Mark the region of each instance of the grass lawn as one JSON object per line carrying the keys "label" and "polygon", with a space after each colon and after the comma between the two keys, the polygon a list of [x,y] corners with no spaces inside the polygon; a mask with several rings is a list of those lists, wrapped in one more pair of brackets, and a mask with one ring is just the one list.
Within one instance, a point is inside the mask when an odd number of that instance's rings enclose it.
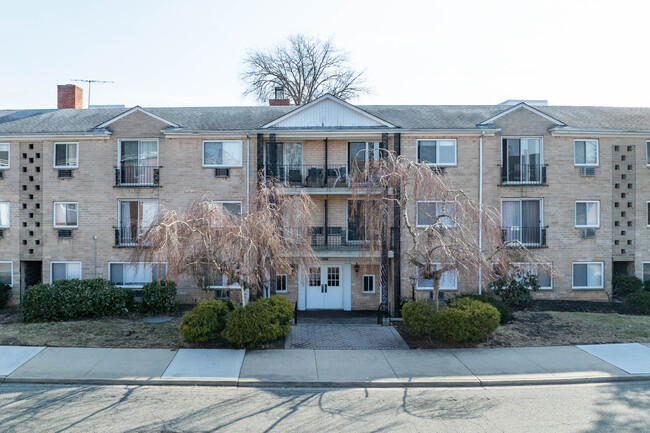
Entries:
{"label": "grass lawn", "polygon": [[485,342],[456,345],[434,341],[426,337],[414,337],[408,334],[403,327],[397,326],[409,347],[414,348],[485,347],[547,346],[585,344],[640,342],[650,342],[650,316],[644,316],[626,315],[611,313],[516,311],[514,315],[514,319],[506,325],[501,325],[489,339]]}

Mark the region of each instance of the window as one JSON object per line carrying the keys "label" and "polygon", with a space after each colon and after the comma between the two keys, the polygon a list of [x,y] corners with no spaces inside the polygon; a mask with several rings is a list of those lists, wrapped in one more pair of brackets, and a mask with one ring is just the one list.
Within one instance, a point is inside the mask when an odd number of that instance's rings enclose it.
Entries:
{"label": "window", "polygon": [[650,280],[650,262],[643,262],[642,265],[642,271],[643,273],[642,278],[643,282]]}
{"label": "window", "polygon": [[574,140],[574,165],[579,166],[598,166],[599,164],[598,140],[590,139],[592,140]]}
{"label": "window", "polygon": [[242,201],[215,201],[211,203],[213,203],[222,206],[222,210],[236,216],[242,214]]}
{"label": "window", "polygon": [[165,278],[167,265],[164,263],[109,263],[109,276],[110,280],[117,285],[129,287],[140,287],[147,283]]}
{"label": "window", "polygon": [[0,283],[7,284],[10,286],[13,286],[13,262],[0,262]]}
{"label": "window", "polygon": [[418,162],[439,166],[457,166],[457,141],[454,139],[440,139],[438,140],[417,140],[418,152]]}
{"label": "window", "polygon": [[[439,283],[439,290],[457,290],[457,270],[453,269],[443,273]],[[433,290],[433,279],[423,279],[421,275],[418,280],[417,287],[418,290]],[[439,263],[434,263],[435,269],[439,269],[443,266]],[[421,270],[419,270],[420,276]]]}
{"label": "window", "polygon": [[10,151],[10,147],[9,143],[0,143],[0,169],[8,169],[10,166],[10,161],[9,157]]}
{"label": "window", "polygon": [[543,175],[543,147],[541,138],[525,138],[502,138],[502,182],[519,183],[542,183],[544,180]]}
{"label": "window", "polygon": [[576,201],[575,206],[575,227],[599,227],[599,207],[600,203],[597,201]]}
{"label": "window", "polygon": [[543,211],[543,201],[540,199],[503,199],[501,206],[502,230],[502,239],[506,242],[518,241],[527,246],[538,246],[544,244]]}
{"label": "window", "polygon": [[448,227],[456,227],[456,203],[452,201],[417,201],[417,212],[416,221],[418,227],[430,227],[437,223],[440,223]]}
{"label": "window", "polygon": [[157,200],[119,200],[118,215],[119,245],[137,244],[141,236],[156,222],[158,215],[158,204]]}
{"label": "window", "polygon": [[81,262],[51,262],[50,282],[62,280],[82,279],[81,267],[82,266]]}
{"label": "window", "polygon": [[278,274],[276,277],[276,292],[287,292],[288,282],[288,278],[287,274]]}
{"label": "window", "polygon": [[78,227],[78,204],[76,203],[54,202],[54,228],[74,228]]}
{"label": "window", "polygon": [[[512,263],[513,267],[515,267],[518,272],[522,274],[534,275],[536,276],[541,290],[552,290],[552,264],[550,263],[543,264],[537,263]],[[514,279],[518,278],[515,274]]]}
{"label": "window", "polygon": [[204,281],[205,287],[218,289],[227,288],[236,288],[240,287],[239,283],[235,282],[230,282],[225,274],[217,273],[212,273],[214,274],[209,274],[204,277]]}
{"label": "window", "polygon": [[150,139],[148,140],[120,140],[118,150],[118,160],[120,173],[119,178],[119,184],[124,185],[153,185],[157,184],[157,175],[154,175],[158,168],[158,139]]}
{"label": "window", "polygon": [[54,143],[54,168],[67,169],[78,168],[78,143]]}
{"label": "window", "polygon": [[242,140],[230,140],[228,141],[203,141],[203,167],[242,167]]}
{"label": "window", "polygon": [[0,202],[0,228],[9,228],[10,226],[10,206],[8,202]]}
{"label": "window", "polygon": [[375,275],[363,275],[363,293],[374,293],[375,291]]}
{"label": "window", "polygon": [[602,289],[604,286],[603,282],[604,266],[603,262],[578,262],[573,264],[573,276],[572,289]]}

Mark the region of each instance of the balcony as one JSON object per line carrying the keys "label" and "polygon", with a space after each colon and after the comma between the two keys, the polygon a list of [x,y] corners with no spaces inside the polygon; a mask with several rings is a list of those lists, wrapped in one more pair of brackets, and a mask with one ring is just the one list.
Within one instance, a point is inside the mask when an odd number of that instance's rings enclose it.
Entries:
{"label": "balcony", "polygon": [[343,164],[336,165],[277,165],[274,170],[272,167],[266,167],[267,177],[273,176],[282,182],[286,183],[288,187],[305,188],[345,188],[349,187],[349,176],[347,166]]}
{"label": "balcony", "polygon": [[[326,232],[324,227],[312,227],[308,229],[294,228],[287,229],[287,233],[293,233],[298,234],[302,230],[307,230],[311,246],[314,251],[353,250],[367,250],[371,248],[368,240],[348,240],[345,227],[327,227]],[[392,227],[389,230],[388,246],[390,251],[394,249],[398,238],[396,228]],[[377,250],[380,250],[378,245]]]}
{"label": "balcony", "polygon": [[145,226],[129,225],[124,226],[119,226],[115,228],[115,247],[136,247],[145,245],[144,235],[150,227]]}
{"label": "balcony", "polygon": [[160,171],[162,167],[154,166],[143,166],[124,165],[116,167],[115,178],[115,187],[159,187]]}
{"label": "balcony", "polygon": [[514,227],[502,227],[501,231],[502,241],[511,243],[512,246],[517,246],[519,241],[522,245],[528,248],[543,248],[547,246],[546,237],[546,227],[526,227],[516,226]]}
{"label": "balcony", "polygon": [[501,165],[501,185],[505,186],[516,185],[546,185],[546,166],[542,164],[515,164],[511,165]]}

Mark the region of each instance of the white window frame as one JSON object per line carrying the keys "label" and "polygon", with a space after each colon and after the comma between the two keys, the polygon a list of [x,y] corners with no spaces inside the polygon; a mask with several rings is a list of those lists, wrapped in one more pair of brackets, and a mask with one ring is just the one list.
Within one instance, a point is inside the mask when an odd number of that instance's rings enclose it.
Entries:
{"label": "white window frame", "polygon": [[[453,203],[456,208],[456,220],[457,218],[457,207],[455,201],[445,200],[417,200],[416,203],[416,227],[421,228],[425,228],[432,227],[432,225],[423,224],[419,224],[419,203],[436,203],[436,214],[438,210],[438,203]],[[457,223],[452,218],[452,225],[443,224],[447,227],[457,227]]]}
{"label": "white window frame", "polygon": [[[53,207],[53,227],[59,229],[67,229],[78,228],[79,224],[79,206],[78,202],[54,202]],[[76,205],[77,209],[77,224],[75,225],[57,225],[56,222],[56,206],[61,204],[66,205],[72,204]]]}
{"label": "white window frame", "polygon": [[[595,167],[599,166],[599,139],[574,139],[574,165],[579,167],[583,166],[590,167]],[[595,142],[596,146],[596,163],[576,163],[576,156],[575,147],[577,142],[585,142],[585,156],[586,154],[586,149],[587,143],[591,142]]]}
{"label": "white window frame", "polygon": [[279,293],[287,293],[288,291],[288,274],[278,274],[277,273],[276,278],[281,279],[279,278],[284,278],[285,284],[285,288],[284,290],[280,290],[276,283],[276,292]]}
{"label": "white window frame", "polygon": [[8,219],[7,217],[8,224],[6,225],[0,225],[0,229],[6,229],[10,228],[11,222],[11,206],[10,202],[0,202],[0,204],[5,204],[7,205],[7,209]]}
{"label": "white window frame", "polygon": [[449,141],[454,143],[454,159],[453,163],[438,163],[440,162],[432,163],[426,163],[426,165],[438,167],[453,167],[457,166],[458,160],[458,148],[457,139],[416,139],[417,146],[416,151],[417,163],[424,163],[419,159],[420,152],[420,148],[421,142],[436,142],[436,161],[440,161],[440,153],[439,149],[438,142],[442,142]]}
{"label": "white window frame", "polygon": [[[553,266],[552,263],[532,262],[512,262],[511,265],[518,266],[535,266],[544,265],[548,267],[550,275],[550,286],[540,286],[539,290],[553,290],[553,275],[552,270]],[[529,273],[538,277],[538,269],[535,269],[535,273]],[[539,283],[539,277],[538,280]]]}
{"label": "white window frame", "polygon": [[[455,286],[453,288],[449,287],[445,287],[441,286],[438,291],[458,291],[458,269],[451,269],[453,270],[446,271],[443,275],[450,272],[454,273]],[[416,290],[427,291],[432,291],[433,287],[420,286],[419,284],[421,279],[418,274],[416,285]],[[439,262],[432,262],[431,264],[437,267],[443,264]],[[442,276],[441,279],[442,281]]]}
{"label": "white window frame", "polygon": [[[108,279],[110,282],[111,274],[111,265],[116,264],[128,265],[132,265],[136,264],[139,265],[143,264],[147,265],[165,265],[166,269],[165,275],[167,272],[167,262],[108,262]],[[129,284],[117,285],[116,283],[117,287],[128,288],[141,288],[144,286],[141,284]],[[154,281],[156,280],[152,280],[152,282]]]}
{"label": "white window frame", "polygon": [[240,214],[238,215],[243,215],[243,202],[241,201],[235,201],[237,200],[232,201],[224,200],[226,201],[220,200],[215,200],[208,203],[223,205],[222,206],[222,209],[225,213],[225,207],[223,207],[224,204],[239,204],[240,206]]}
{"label": "white window frame", "polygon": [[[574,220],[575,228],[600,228],[600,200],[576,200],[574,207]],[[593,224],[579,225],[577,222],[577,206],[581,203],[591,204],[596,203],[597,205],[597,216],[598,214],[597,222],[594,226]]]}
{"label": "white window frame", "polygon": [[67,265],[70,264],[78,264],[79,266],[80,279],[84,278],[83,277],[82,261],[51,261],[50,264],[50,284],[54,283],[53,278],[53,265],[56,264],[65,264],[66,266],[66,278],[63,280],[69,280],[68,275],[68,269]]}
{"label": "white window frame", "polygon": [[[243,167],[243,140],[220,140],[216,139],[214,140],[203,140],[202,145],[202,167],[207,168],[236,168]],[[239,144],[239,157],[240,163],[237,165],[232,165],[220,164],[222,165],[214,164],[206,164],[205,159],[205,143],[213,143],[215,142],[228,143],[235,143]]]}
{"label": "white window frame", "polygon": [[644,283],[645,282],[644,277],[644,272],[643,268],[646,264],[649,265],[650,265],[650,261],[644,261],[642,262],[641,275],[641,279]]}
{"label": "white window frame", "polygon": [[121,143],[124,141],[151,142],[156,142],[156,163],[155,167],[159,167],[160,163],[160,144],[158,138],[123,138],[118,140],[117,147],[117,166],[120,167],[122,163],[121,158]]}
{"label": "white window frame", "polygon": [[[572,276],[571,274],[572,282],[572,289],[577,290],[603,289],[604,287],[605,271],[604,266],[604,262],[572,262]],[[574,278],[575,268],[574,270],[575,265],[600,265],[601,269],[601,286],[574,286]]]}
{"label": "white window frame", "polygon": [[[53,168],[58,169],[78,169],[79,163],[79,142],[54,142],[53,145]],[[69,165],[60,166],[56,164],[56,147],[61,144],[67,145],[72,144],[76,145],[77,149],[76,156],[76,161],[74,165],[68,166]],[[66,150],[67,153],[67,147]]]}
{"label": "white window frame", "polygon": [[223,274],[221,274],[222,278],[222,284],[218,285],[207,286],[208,288],[213,289],[233,289],[240,288],[240,284],[236,282],[232,284],[228,285],[223,283],[223,279],[227,277]]}
{"label": "white window frame", "polygon": [[[361,290],[362,294],[372,294],[376,293],[375,286],[376,279],[374,274],[364,274],[363,276],[362,274],[361,286]],[[367,277],[372,278],[372,290],[370,291],[366,291],[364,290],[365,282],[365,278]]]}
{"label": "white window frame", "polygon": [[0,261],[0,264],[10,263],[10,282],[9,286],[13,288],[14,282],[14,274],[13,276],[14,270],[13,265],[13,261]]}
{"label": "white window frame", "polygon": [[11,161],[11,143],[6,142],[0,142],[0,146],[6,145],[7,147],[8,156],[7,161],[7,165],[5,166],[0,165],[0,170],[6,170],[10,169]]}

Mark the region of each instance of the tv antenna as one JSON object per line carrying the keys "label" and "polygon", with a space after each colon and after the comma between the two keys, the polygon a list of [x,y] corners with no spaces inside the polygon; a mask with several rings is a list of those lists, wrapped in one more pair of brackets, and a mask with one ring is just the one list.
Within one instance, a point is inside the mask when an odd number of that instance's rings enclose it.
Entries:
{"label": "tv antenna", "polygon": [[83,82],[88,83],[88,108],[90,107],[91,87],[92,83],[104,84],[109,83],[113,83],[115,82],[111,81],[93,80],[87,79],[71,79],[71,81],[78,82]]}

